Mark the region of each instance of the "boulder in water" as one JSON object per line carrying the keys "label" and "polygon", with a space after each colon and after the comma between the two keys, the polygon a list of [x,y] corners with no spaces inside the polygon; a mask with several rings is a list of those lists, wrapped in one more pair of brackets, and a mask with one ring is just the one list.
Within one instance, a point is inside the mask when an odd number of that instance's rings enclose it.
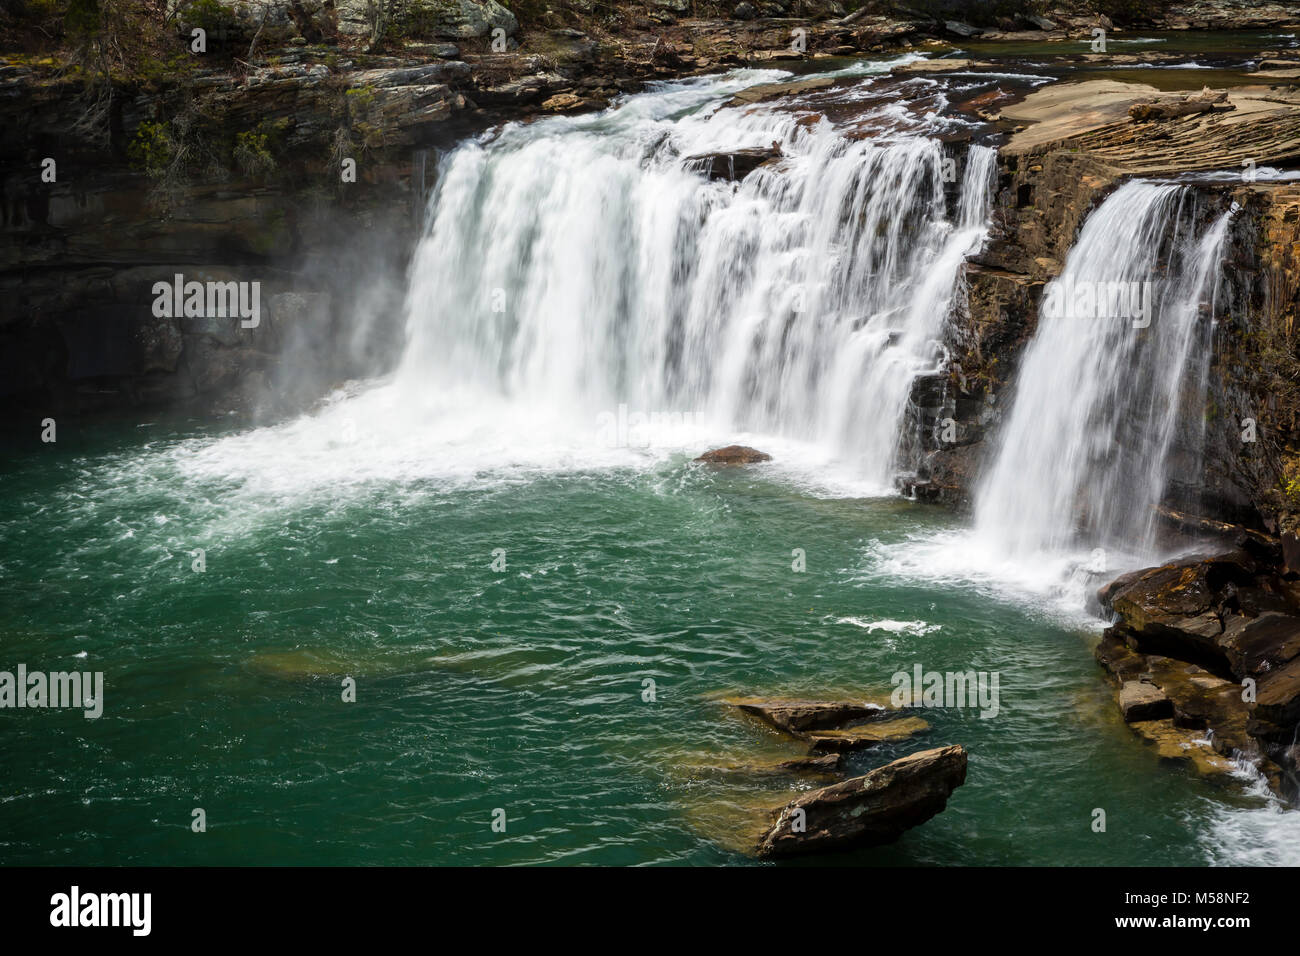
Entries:
{"label": "boulder in water", "polygon": [[896,841],[904,831],[923,823],[944,809],[951,792],[966,781],[967,755],[962,746],[950,746],[911,754],[861,776],[803,794],[774,812],[771,826],[758,842],[757,856],[771,858],[886,844]]}
{"label": "boulder in water", "polygon": [[806,737],[810,732],[839,728],[851,722],[871,719],[885,716],[888,712],[883,705],[866,701],[823,701],[793,698],[770,698],[732,697],[724,698],[723,702],[761,720],[775,728],[796,737]]}
{"label": "boulder in water", "polygon": [[733,445],[706,452],[693,461],[714,464],[732,465],[756,463],[771,460],[772,456],[747,446]]}

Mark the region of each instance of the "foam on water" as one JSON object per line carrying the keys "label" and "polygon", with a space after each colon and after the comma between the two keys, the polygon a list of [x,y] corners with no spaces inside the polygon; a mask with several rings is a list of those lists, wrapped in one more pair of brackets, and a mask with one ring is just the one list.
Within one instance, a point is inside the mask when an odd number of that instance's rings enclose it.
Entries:
{"label": "foam on water", "polygon": [[[438,167],[424,238],[414,254],[406,306],[408,343],[399,366],[386,380],[338,391],[309,416],[216,439],[190,439],[121,464],[122,474],[179,478],[220,498],[263,504],[422,484],[453,488],[557,472],[653,468],[666,459],[743,439],[781,454],[775,471],[805,486],[853,494],[890,494],[911,382],[942,362],[941,331],[957,295],[963,262],[985,239],[995,157],[991,148],[971,147],[952,212],[945,197],[945,154],[934,134],[960,120],[911,114],[899,100],[864,109],[874,135],[856,137],[815,110],[723,105],[738,90],[791,76],[776,70],[739,70],[722,76],[661,83],[600,113],[508,125],[452,150]],[[781,158],[734,184],[703,177],[691,155],[777,145]],[[914,55],[886,62],[858,63],[828,76],[870,79]],[[634,435],[623,426],[640,415]]]}

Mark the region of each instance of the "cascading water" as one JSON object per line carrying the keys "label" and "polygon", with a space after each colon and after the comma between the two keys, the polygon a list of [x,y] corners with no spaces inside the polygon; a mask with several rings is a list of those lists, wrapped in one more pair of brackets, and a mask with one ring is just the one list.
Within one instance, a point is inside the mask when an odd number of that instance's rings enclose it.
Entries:
{"label": "cascading water", "polygon": [[1086,548],[1105,548],[1141,561],[1153,557],[1156,508],[1167,491],[1172,447],[1180,430],[1195,435],[1199,429],[1211,322],[1202,313],[1212,307],[1230,214],[1225,212],[1198,236],[1193,189],[1175,184],[1135,181],[1123,185],[1088,218],[1061,274],[1045,291],[1038,330],[1024,357],[996,462],[983,479],[976,506],[976,535],[999,555],[1026,563]]}
{"label": "cascading water", "polygon": [[[863,138],[808,110],[719,107],[722,95],[764,77],[756,74],[668,87],[593,117],[508,126],[492,139],[463,145],[443,160],[425,237],[416,253],[408,301],[408,346],[395,383],[406,405],[428,405],[434,392],[484,396],[491,405],[530,416],[530,429],[578,425],[589,433],[596,416],[622,405],[649,415],[683,413],[712,424],[721,439],[738,430],[809,439],[874,487],[889,487],[908,394],[915,376],[938,368],[942,326],[949,313],[964,258],[979,246],[985,235],[996,152],[977,145],[968,150],[955,216],[945,210],[945,150],[932,133],[943,120],[914,117],[890,103],[866,115],[883,129]],[[711,181],[692,168],[691,155],[775,145],[781,156],[735,183]]]}

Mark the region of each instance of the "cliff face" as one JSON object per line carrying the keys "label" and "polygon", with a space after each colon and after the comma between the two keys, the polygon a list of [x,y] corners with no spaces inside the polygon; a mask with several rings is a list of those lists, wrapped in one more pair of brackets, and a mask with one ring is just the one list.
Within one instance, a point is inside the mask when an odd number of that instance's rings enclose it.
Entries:
{"label": "cliff face", "polygon": [[[1036,326],[1039,303],[1046,283],[1058,274],[1085,218],[1125,176],[1176,176],[1203,170],[1243,169],[1243,175],[1197,180],[1199,215],[1206,220],[1237,204],[1213,309],[1215,328],[1207,395],[1185,410],[1186,425],[1173,452],[1184,465],[1165,505],[1207,517],[1280,529],[1293,527],[1300,499],[1300,459],[1296,458],[1298,396],[1295,327],[1300,291],[1297,257],[1300,222],[1295,183],[1251,181],[1250,169],[1295,161],[1300,152],[1300,102],[1293,88],[1260,86],[1231,91],[1235,110],[1223,117],[1190,116],[1158,124],[1132,122],[1127,107],[1156,91],[1107,81],[1049,88],[1004,111],[1004,120],[1029,122],[1002,147],[991,243],[968,269],[968,307],[950,330],[948,375],[918,383],[914,398],[923,448],[914,461],[918,477],[905,483],[905,491],[961,508],[970,507],[977,476],[995,450],[997,431],[1013,393],[1016,368]],[[937,423],[953,419],[956,441],[940,441]],[[1077,108],[1081,96],[1093,107],[1086,115]]]}
{"label": "cliff face", "polygon": [[[862,14],[843,24],[839,4],[797,1],[769,4],[785,21],[746,18],[678,23],[687,6],[653,3],[608,18],[591,6],[529,8],[527,26],[496,2],[394,2],[372,6],[347,0],[273,0],[169,3],[117,22],[115,0],[104,0],[104,27],[153,25],[132,62],[104,64],[93,56],[104,36],[77,39],[69,29],[62,53],[16,53],[0,59],[0,176],[0,287],[11,306],[0,315],[0,408],[27,417],[127,407],[185,406],[203,415],[253,412],[272,417],[297,411],[343,379],[379,373],[391,365],[402,339],[401,289],[439,150],[507,120],[596,109],[652,79],[885,48],[920,36],[921,28],[905,20]],[[259,283],[261,314],[255,328],[237,318],[155,314],[153,288],[180,281]],[[805,29],[806,49],[791,49],[793,28]],[[205,49],[195,53],[190,37],[204,29]]]}
{"label": "cliff face", "polygon": [[[12,306],[0,316],[0,405],[25,414],[184,404],[202,413],[291,414],[343,379],[383,372],[401,349],[401,289],[438,150],[508,119],[597,109],[648,80],[837,54],[900,49],[962,27],[942,18],[975,15],[960,3],[866,4],[849,13],[836,3],[706,4],[696,9],[661,2],[623,8],[612,19],[580,3],[510,9],[495,3],[396,1],[376,20],[373,8],[346,0],[280,0],[174,5],[173,50],[165,65],[94,83],[56,58],[13,56],[0,63],[0,121],[4,121],[0,286]],[[1293,88],[1264,80],[1232,92],[1233,111],[1148,124],[1131,120],[1127,108],[1156,91],[1113,81],[1055,84],[1006,107],[992,241],[967,272],[969,307],[949,331],[950,367],[915,386],[914,494],[964,508],[996,438],[1045,284],[1058,274],[1085,217],[1124,177],[1284,163],[1300,155],[1300,106]],[[1204,480],[1177,502],[1213,517],[1290,527],[1300,509],[1299,394],[1294,335],[1300,277],[1296,185],[1221,182],[1204,185],[1205,215],[1239,202],[1222,286],[1205,424]],[[181,280],[260,283],[261,315],[253,329],[236,317],[156,316],[154,287]],[[1106,20],[1101,5],[1008,4],[1008,25],[1077,33]],[[1237,18],[1246,8],[1225,2],[1162,6],[1162,15]],[[207,23],[214,46],[201,57],[183,49],[191,23]],[[807,30],[807,50],[791,50],[795,27]],[[955,427],[939,442],[937,424],[950,420]]]}

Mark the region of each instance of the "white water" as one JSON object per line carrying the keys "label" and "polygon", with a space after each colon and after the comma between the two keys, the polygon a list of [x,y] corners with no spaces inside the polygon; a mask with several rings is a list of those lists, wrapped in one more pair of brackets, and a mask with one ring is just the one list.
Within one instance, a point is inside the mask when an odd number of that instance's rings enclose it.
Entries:
{"label": "white water", "polygon": [[[1167,489],[1173,442],[1180,427],[1200,428],[1211,322],[1201,307],[1213,301],[1229,214],[1222,215],[1203,235],[1195,236],[1190,190],[1176,185],[1138,181],[1125,184],[1088,218],[1058,280],[1056,294],[1118,282],[1148,294],[1149,312],[1134,317],[1081,315],[1044,309],[1016,381],[1012,410],[1003,426],[998,457],[981,482],[976,505],[976,533],[1001,552],[1026,562],[1086,547],[1109,549],[1146,559],[1154,556],[1155,509]],[[1049,284],[1044,303],[1054,294]]]}
{"label": "white water", "polygon": [[[940,367],[940,334],[953,302],[964,260],[984,239],[996,153],[973,146],[961,180],[958,209],[950,222],[943,194],[944,152],[933,134],[940,120],[913,117],[894,102],[854,116],[878,124],[870,138],[856,138],[810,110],[718,107],[729,92],[763,77],[748,76],[667,86],[595,117],[510,126],[490,141],[463,145],[441,164],[428,231],[416,254],[408,302],[409,345],[395,381],[404,405],[437,411],[452,394],[465,417],[479,406],[522,417],[519,440],[526,443],[547,435],[588,436],[625,405],[632,415],[684,416],[720,441],[745,433],[801,440],[879,491],[890,489],[907,400],[914,377]],[[684,160],[692,155],[779,143],[783,157],[737,183],[709,181]]]}
{"label": "white water", "polygon": [[[1222,214],[1200,234],[1195,229],[1192,188],[1175,184],[1135,181],[1121,186],[1087,219],[1059,277],[1044,290],[1037,331],[1027,347],[1011,391],[994,458],[976,489],[974,530],[924,537],[901,549],[867,550],[871,575],[936,581],[971,580],[988,593],[1020,600],[1027,594],[1047,597],[1055,611],[1078,621],[1099,578],[1157,562],[1156,511],[1177,472],[1193,478],[1197,471],[1214,296],[1231,212]],[[1096,290],[1112,283],[1149,291],[1145,316],[1079,314],[1046,307],[1054,294],[1068,304],[1084,288]]]}

